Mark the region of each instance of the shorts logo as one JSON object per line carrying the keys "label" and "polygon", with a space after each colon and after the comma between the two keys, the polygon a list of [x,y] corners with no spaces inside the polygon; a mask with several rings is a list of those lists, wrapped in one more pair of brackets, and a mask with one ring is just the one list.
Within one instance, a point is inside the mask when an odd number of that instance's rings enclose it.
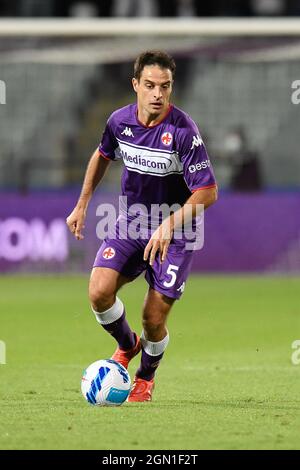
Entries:
{"label": "shorts logo", "polygon": [[170,146],[172,142],[173,138],[172,134],[170,132],[167,132],[163,133],[163,134],[161,138],[162,143],[167,146]]}
{"label": "shorts logo", "polygon": [[106,248],[103,252],[102,257],[106,259],[110,259],[114,257],[116,253],[114,248],[110,247]]}
{"label": "shorts logo", "polygon": [[177,291],[183,293],[185,288],[185,282],[183,282],[179,288],[178,287]]}

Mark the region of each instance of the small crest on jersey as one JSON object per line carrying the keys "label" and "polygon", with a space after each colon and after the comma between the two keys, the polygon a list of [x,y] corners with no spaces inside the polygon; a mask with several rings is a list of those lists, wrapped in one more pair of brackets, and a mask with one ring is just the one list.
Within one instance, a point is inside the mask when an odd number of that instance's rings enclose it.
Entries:
{"label": "small crest on jersey", "polygon": [[109,260],[107,259],[112,259],[115,255],[116,254],[115,249],[111,247],[106,247],[102,254],[102,256],[103,258]]}
{"label": "small crest on jersey", "polygon": [[164,145],[169,146],[170,146],[173,140],[173,137],[171,133],[169,132],[164,132],[162,135],[161,140]]}
{"label": "small crest on jersey", "polygon": [[134,137],[133,133],[130,127],[125,127],[125,128],[121,133],[121,135],[125,135],[129,137]]}

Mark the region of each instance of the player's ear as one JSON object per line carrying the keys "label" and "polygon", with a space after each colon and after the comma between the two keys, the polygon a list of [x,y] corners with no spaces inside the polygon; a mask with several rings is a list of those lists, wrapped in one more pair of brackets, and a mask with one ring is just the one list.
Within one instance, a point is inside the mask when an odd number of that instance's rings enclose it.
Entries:
{"label": "player's ear", "polygon": [[136,78],[132,78],[132,85],[135,92],[137,92],[137,90],[138,82]]}

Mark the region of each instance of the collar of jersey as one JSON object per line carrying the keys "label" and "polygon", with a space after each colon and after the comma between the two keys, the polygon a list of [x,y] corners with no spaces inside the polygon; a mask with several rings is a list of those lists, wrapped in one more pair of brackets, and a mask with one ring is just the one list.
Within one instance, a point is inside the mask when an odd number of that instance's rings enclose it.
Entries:
{"label": "collar of jersey", "polygon": [[161,119],[161,120],[154,125],[152,126],[147,126],[145,125],[139,120],[137,115],[138,111],[137,105],[136,104],[136,109],[135,114],[136,120],[139,125],[145,128],[150,129],[154,128],[160,124],[165,120],[172,110],[173,109],[173,105],[171,104],[169,104],[169,107],[166,113]]}

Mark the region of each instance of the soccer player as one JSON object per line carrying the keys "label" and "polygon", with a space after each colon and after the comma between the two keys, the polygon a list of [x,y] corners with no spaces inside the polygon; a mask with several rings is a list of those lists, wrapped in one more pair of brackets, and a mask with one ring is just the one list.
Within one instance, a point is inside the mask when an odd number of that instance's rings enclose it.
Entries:
{"label": "soccer player", "polygon": [[[148,238],[120,237],[120,227],[116,227],[116,236],[105,238],[97,254],[91,275],[89,289],[90,302],[97,321],[116,339],[118,346],[112,358],[127,368],[130,360],[141,351],[141,359],[128,400],[130,402],[143,402],[152,400],[155,373],[169,342],[169,335],[166,325],[168,315],[175,300],[181,297],[190,269],[194,251],[188,251],[182,240],[175,238],[174,233],[185,221],[185,210],[188,205],[194,218],[199,204],[206,208],[217,200],[217,187],[209,158],[197,127],[187,114],[170,103],[176,65],[172,57],[163,51],[146,51],[137,57],[134,66],[133,88],[137,96],[137,102],[117,110],[109,117],[100,144],[89,161],[79,199],[74,209],[67,219],[67,226],[78,240],[83,238],[82,232],[89,202],[96,187],[103,177],[111,161],[122,158],[124,163],[122,179],[122,195],[127,197],[128,208],[135,204],[141,204],[150,210],[153,204],[178,204],[178,209],[159,222],[158,227],[150,233]],[[143,308],[141,337],[132,331],[126,319],[125,307],[117,294],[120,288],[144,272],[149,286]],[[125,218],[128,224],[132,219],[128,209],[125,214],[121,214],[117,222]]]}

